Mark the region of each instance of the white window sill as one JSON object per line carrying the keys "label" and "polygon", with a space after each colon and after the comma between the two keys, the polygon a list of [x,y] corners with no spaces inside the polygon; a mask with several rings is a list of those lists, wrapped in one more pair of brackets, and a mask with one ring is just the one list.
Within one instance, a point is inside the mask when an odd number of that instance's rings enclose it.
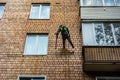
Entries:
{"label": "white window sill", "polygon": [[39,18],[29,18],[29,20],[50,20],[50,18],[43,19]]}
{"label": "white window sill", "polygon": [[48,54],[28,54],[24,53],[23,56],[44,56]]}

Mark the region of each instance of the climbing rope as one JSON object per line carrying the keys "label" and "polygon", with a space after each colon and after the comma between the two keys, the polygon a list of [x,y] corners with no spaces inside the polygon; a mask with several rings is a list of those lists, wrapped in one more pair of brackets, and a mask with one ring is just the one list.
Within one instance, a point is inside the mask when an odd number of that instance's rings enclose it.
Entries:
{"label": "climbing rope", "polygon": [[[66,78],[69,80],[70,80],[70,67],[69,63],[70,55],[69,50],[66,51],[67,53],[66,57],[67,56],[66,58],[68,66],[67,64],[66,68],[67,67],[66,71],[67,69],[66,74],[67,74]],[[64,15],[64,22],[66,26],[67,21],[66,23],[67,19],[66,21],[66,11],[67,7],[66,3],[67,5],[67,0],[65,0],[65,5],[64,3],[65,8],[64,12],[65,10]],[[69,45],[67,44],[68,45],[68,49],[69,49]]]}

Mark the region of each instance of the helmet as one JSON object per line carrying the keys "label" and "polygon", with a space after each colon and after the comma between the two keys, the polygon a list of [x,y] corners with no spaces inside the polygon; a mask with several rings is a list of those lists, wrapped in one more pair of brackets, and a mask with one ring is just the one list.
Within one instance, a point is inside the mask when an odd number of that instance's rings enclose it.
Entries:
{"label": "helmet", "polygon": [[65,27],[67,25],[63,24],[58,27],[60,28],[61,27]]}

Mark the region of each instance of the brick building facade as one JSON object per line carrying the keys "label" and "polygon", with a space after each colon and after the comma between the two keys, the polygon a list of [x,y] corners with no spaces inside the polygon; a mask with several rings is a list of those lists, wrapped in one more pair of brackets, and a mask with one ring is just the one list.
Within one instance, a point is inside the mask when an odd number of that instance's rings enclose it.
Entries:
{"label": "brick building facade", "polygon": [[[93,19],[87,19],[87,18],[92,16],[90,16],[82,15],[85,14],[84,7],[81,7],[80,4],[81,0],[1,0],[0,3],[0,58],[0,80],[102,80],[101,77],[109,77],[108,79],[115,76],[115,80],[119,80],[119,64],[120,60],[119,57],[119,53],[120,51],[119,46],[115,47],[96,47],[82,46],[83,41],[82,32],[82,24],[80,23],[87,22],[85,21],[91,22]],[[62,47],[62,39],[60,34],[58,38],[57,49],[55,49],[55,44],[56,38],[55,33],[57,30],[59,25],[63,24],[66,24],[70,31],[71,37],[71,39],[75,47],[73,50],[71,46],[70,45],[67,40],[66,43],[66,49],[68,50],[63,50]],[[119,22],[119,19],[115,20],[116,19],[113,20]],[[37,13],[37,9],[39,14],[35,14],[33,13]],[[39,46],[39,42],[40,40],[41,44]],[[99,21],[99,19],[94,19],[95,20]],[[103,20],[107,22],[107,19]],[[101,78],[96,78],[96,77],[100,77]],[[114,55],[111,53],[115,53]],[[111,66],[114,65],[116,66]]]}
{"label": "brick building facade", "polygon": [[[72,79],[78,80],[82,80],[82,76],[83,72],[82,67],[81,43],[80,29],[79,10],[79,4],[77,0],[1,0],[0,3],[4,4],[5,8],[2,17],[0,21],[0,80],[14,80],[18,79],[19,80],[21,76],[39,76],[43,75],[46,76],[46,80],[74,80]],[[48,50],[46,55],[24,55],[25,44],[26,40],[27,34],[31,34],[48,34]],[[74,51],[68,42],[66,44],[67,51],[64,52],[62,49],[62,42],[61,37],[59,34],[58,42],[58,46],[56,50],[55,49],[55,42],[56,36],[53,34],[57,31],[59,24],[66,24],[68,27],[70,31],[72,41],[75,47]],[[31,5],[35,3],[40,4],[50,4],[50,18],[48,19],[30,19],[29,16],[30,18]]]}

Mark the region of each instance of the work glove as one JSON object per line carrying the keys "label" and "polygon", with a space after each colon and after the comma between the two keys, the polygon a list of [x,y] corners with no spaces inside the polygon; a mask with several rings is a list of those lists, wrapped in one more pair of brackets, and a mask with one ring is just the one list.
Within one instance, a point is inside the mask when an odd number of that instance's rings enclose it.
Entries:
{"label": "work glove", "polygon": [[58,33],[55,33],[56,37],[57,39],[58,37]]}
{"label": "work glove", "polygon": [[68,37],[70,37],[70,34],[68,34]]}
{"label": "work glove", "polygon": [[58,33],[55,33],[56,36],[58,36]]}

